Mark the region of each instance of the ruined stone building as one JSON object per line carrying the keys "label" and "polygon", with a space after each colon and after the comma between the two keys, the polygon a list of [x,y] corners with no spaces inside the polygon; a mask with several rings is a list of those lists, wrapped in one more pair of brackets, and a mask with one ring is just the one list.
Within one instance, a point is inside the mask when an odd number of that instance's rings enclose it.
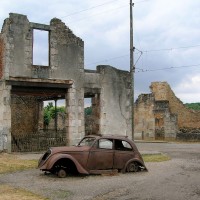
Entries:
{"label": "ruined stone building", "polygon": [[[93,110],[92,114],[94,122],[92,125],[92,134],[115,134],[126,135],[131,138],[131,132],[130,73],[126,71],[122,71],[110,66],[97,66],[97,70],[88,70],[84,69],[84,42],[79,38],[60,20],[55,18],[50,21],[50,25],[29,22],[27,16],[18,14],[11,13],[7,19],[5,19],[0,35],[0,151],[5,150],[9,152],[14,151],[31,151],[46,150],[47,146],[66,145],[76,144],[85,134],[84,103],[84,98],[89,97],[92,99],[92,104]],[[56,101],[62,98],[65,102],[65,123],[63,128],[58,130],[55,125],[55,130],[45,130],[43,122],[43,113],[44,101],[52,100]],[[48,65],[33,65],[34,30],[47,31],[49,39],[49,46],[48,50],[49,54]]]}
{"label": "ruined stone building", "polygon": [[150,87],[152,93],[148,94],[141,94],[136,101],[135,106],[135,139],[168,139],[172,140],[177,139],[200,140],[200,112],[189,109],[176,97],[174,93],[171,89],[167,82],[153,82]]}

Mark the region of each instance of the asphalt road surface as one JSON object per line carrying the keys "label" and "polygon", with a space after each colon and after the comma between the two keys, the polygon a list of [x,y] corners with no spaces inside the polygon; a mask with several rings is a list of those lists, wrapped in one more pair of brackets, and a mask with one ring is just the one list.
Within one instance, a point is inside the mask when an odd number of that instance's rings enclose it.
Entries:
{"label": "asphalt road surface", "polygon": [[152,153],[159,152],[165,153],[171,156],[172,160],[159,163],[145,163],[149,171],[145,172],[122,174],[120,173],[113,176],[105,176],[100,175],[96,176],[73,176],[61,179],[53,175],[45,175],[37,169],[3,175],[0,176],[0,184],[9,184],[13,186],[23,188],[45,196],[53,200],[61,200],[65,199],[70,200],[200,200],[200,144],[191,144],[159,143],[136,143],[140,151]]}

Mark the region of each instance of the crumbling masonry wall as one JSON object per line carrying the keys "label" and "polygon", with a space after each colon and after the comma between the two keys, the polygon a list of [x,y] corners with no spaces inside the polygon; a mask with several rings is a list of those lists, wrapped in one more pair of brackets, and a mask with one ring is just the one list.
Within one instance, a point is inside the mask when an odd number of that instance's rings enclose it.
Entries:
{"label": "crumbling masonry wall", "polygon": [[10,99],[10,93],[11,87],[6,85],[5,82],[0,81],[0,151],[5,150],[10,150],[11,148],[11,116]]}
{"label": "crumbling masonry wall", "polygon": [[134,110],[134,126],[135,124],[134,131],[134,139],[140,139],[155,138],[155,119],[153,111],[154,105],[154,98],[152,94],[141,94],[137,99],[135,103]]}
{"label": "crumbling masonry wall", "polygon": [[100,74],[102,92],[101,90],[101,99],[100,126],[102,134],[125,135],[132,139],[131,130],[131,114],[132,116],[131,107],[130,97],[131,91],[131,82],[130,73],[126,71],[118,70],[110,66],[97,66],[97,70]]}
{"label": "crumbling masonry wall", "polygon": [[167,82],[153,82],[150,87],[152,94],[141,94],[138,98],[135,104],[135,138],[138,139],[177,139],[175,138],[181,139],[182,136],[180,132],[183,130],[192,137],[184,136],[184,138],[195,140],[193,139],[198,137],[196,135],[193,137],[190,132],[197,133],[200,128],[200,112],[188,109],[184,105],[175,95],[171,89]]}
{"label": "crumbling masonry wall", "polygon": [[[42,111],[43,101],[50,100],[64,99],[66,108],[64,118],[63,131],[65,131],[66,145],[76,144],[85,134],[84,103],[84,97],[92,96],[92,103],[94,108],[93,117],[94,122],[92,130],[94,134],[114,134],[131,136],[131,115],[130,92],[130,73],[110,66],[98,66],[96,70],[84,70],[84,42],[71,31],[60,19],[54,18],[51,20],[49,25],[30,22],[26,15],[10,13],[9,18],[5,19],[0,35],[0,151],[3,150],[11,151],[11,138],[16,137],[16,147],[18,147],[17,136],[32,133],[40,134],[43,128],[42,121],[43,115]],[[48,66],[40,65],[33,65],[34,29],[38,30],[47,31],[49,35],[49,62]],[[35,146],[33,141],[29,141],[30,145]]]}
{"label": "crumbling masonry wall", "polygon": [[0,80],[2,78],[3,74],[3,56],[4,46],[3,39],[1,37],[1,33],[0,36]]}
{"label": "crumbling masonry wall", "polygon": [[189,109],[182,103],[180,99],[177,98],[167,82],[155,82],[151,84],[150,88],[155,97],[155,101],[160,101],[165,100],[169,102],[169,104],[170,112],[173,113],[177,114],[178,120],[178,125],[179,129],[184,128],[200,128],[200,112]]}
{"label": "crumbling masonry wall", "polygon": [[37,99],[31,96],[18,96],[13,94],[11,97],[11,120],[12,124],[11,128],[12,136],[25,135],[27,135],[31,133],[36,133],[38,128],[38,116],[34,114],[37,113],[38,113],[38,106]]}
{"label": "crumbling masonry wall", "polygon": [[125,135],[132,139],[131,130],[131,105],[130,100],[131,84],[131,80],[130,73],[126,71],[119,70],[113,67],[106,65],[98,65],[96,71],[92,70],[86,70],[85,73],[85,84],[84,82],[85,93],[96,94],[96,95],[93,99],[93,104],[98,104],[99,107],[96,107],[94,119],[95,119],[95,127],[96,133],[118,135]]}
{"label": "crumbling masonry wall", "polygon": [[[46,87],[49,89],[59,87],[64,88],[66,84],[66,95],[63,97],[66,101],[66,122],[65,126],[66,134],[69,139],[66,143],[72,144],[84,136],[84,130],[83,126],[84,122],[84,102],[83,104],[84,96],[83,88],[84,78],[84,44],[82,40],[74,35],[70,29],[60,20],[55,18],[51,20],[50,25],[46,25],[42,24],[29,22],[27,16],[11,13],[10,14],[9,18],[5,19],[2,29],[1,38],[5,45],[3,58],[1,60],[3,72],[1,79],[2,86],[1,87],[2,94],[0,98],[1,105],[1,118],[5,117],[8,119],[1,119],[1,125],[3,130],[3,134],[11,138],[11,131],[15,130],[14,123],[18,117],[18,113],[13,111],[11,115],[11,107],[12,107],[10,98],[13,84],[19,88],[24,87],[24,91],[28,91],[33,88],[35,92],[37,95],[37,88]],[[45,66],[33,65],[33,44],[34,46],[33,35],[34,29],[48,31],[49,33],[49,66]],[[26,112],[21,116],[22,120],[26,120],[26,116],[25,113],[30,112],[34,113],[31,109],[27,108]],[[67,85],[69,82],[74,84],[71,89],[67,90]],[[30,120],[31,126],[35,125],[34,120]],[[25,128],[28,133],[29,128],[27,124]],[[11,150],[1,146],[0,150],[4,149]],[[42,98],[45,100],[45,91]],[[82,118],[78,118],[78,116],[82,116]],[[7,143],[11,143],[10,139]],[[46,95],[48,100],[48,95]],[[11,124],[13,125],[11,129]]]}

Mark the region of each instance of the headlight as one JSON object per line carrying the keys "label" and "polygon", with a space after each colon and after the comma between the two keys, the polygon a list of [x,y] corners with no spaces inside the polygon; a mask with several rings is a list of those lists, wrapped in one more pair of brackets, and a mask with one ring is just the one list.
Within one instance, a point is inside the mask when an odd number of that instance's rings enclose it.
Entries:
{"label": "headlight", "polygon": [[42,159],[43,161],[47,159],[51,154],[51,149],[50,149],[43,155]]}

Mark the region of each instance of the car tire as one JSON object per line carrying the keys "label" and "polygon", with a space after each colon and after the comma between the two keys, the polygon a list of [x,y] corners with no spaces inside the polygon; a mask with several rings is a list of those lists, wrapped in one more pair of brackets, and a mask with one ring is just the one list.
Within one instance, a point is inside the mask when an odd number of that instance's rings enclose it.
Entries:
{"label": "car tire", "polygon": [[139,166],[137,162],[133,162],[129,163],[126,169],[127,172],[135,172],[139,171]]}
{"label": "car tire", "polygon": [[67,175],[66,171],[63,169],[59,169],[58,173],[57,174],[59,178],[65,178]]}

